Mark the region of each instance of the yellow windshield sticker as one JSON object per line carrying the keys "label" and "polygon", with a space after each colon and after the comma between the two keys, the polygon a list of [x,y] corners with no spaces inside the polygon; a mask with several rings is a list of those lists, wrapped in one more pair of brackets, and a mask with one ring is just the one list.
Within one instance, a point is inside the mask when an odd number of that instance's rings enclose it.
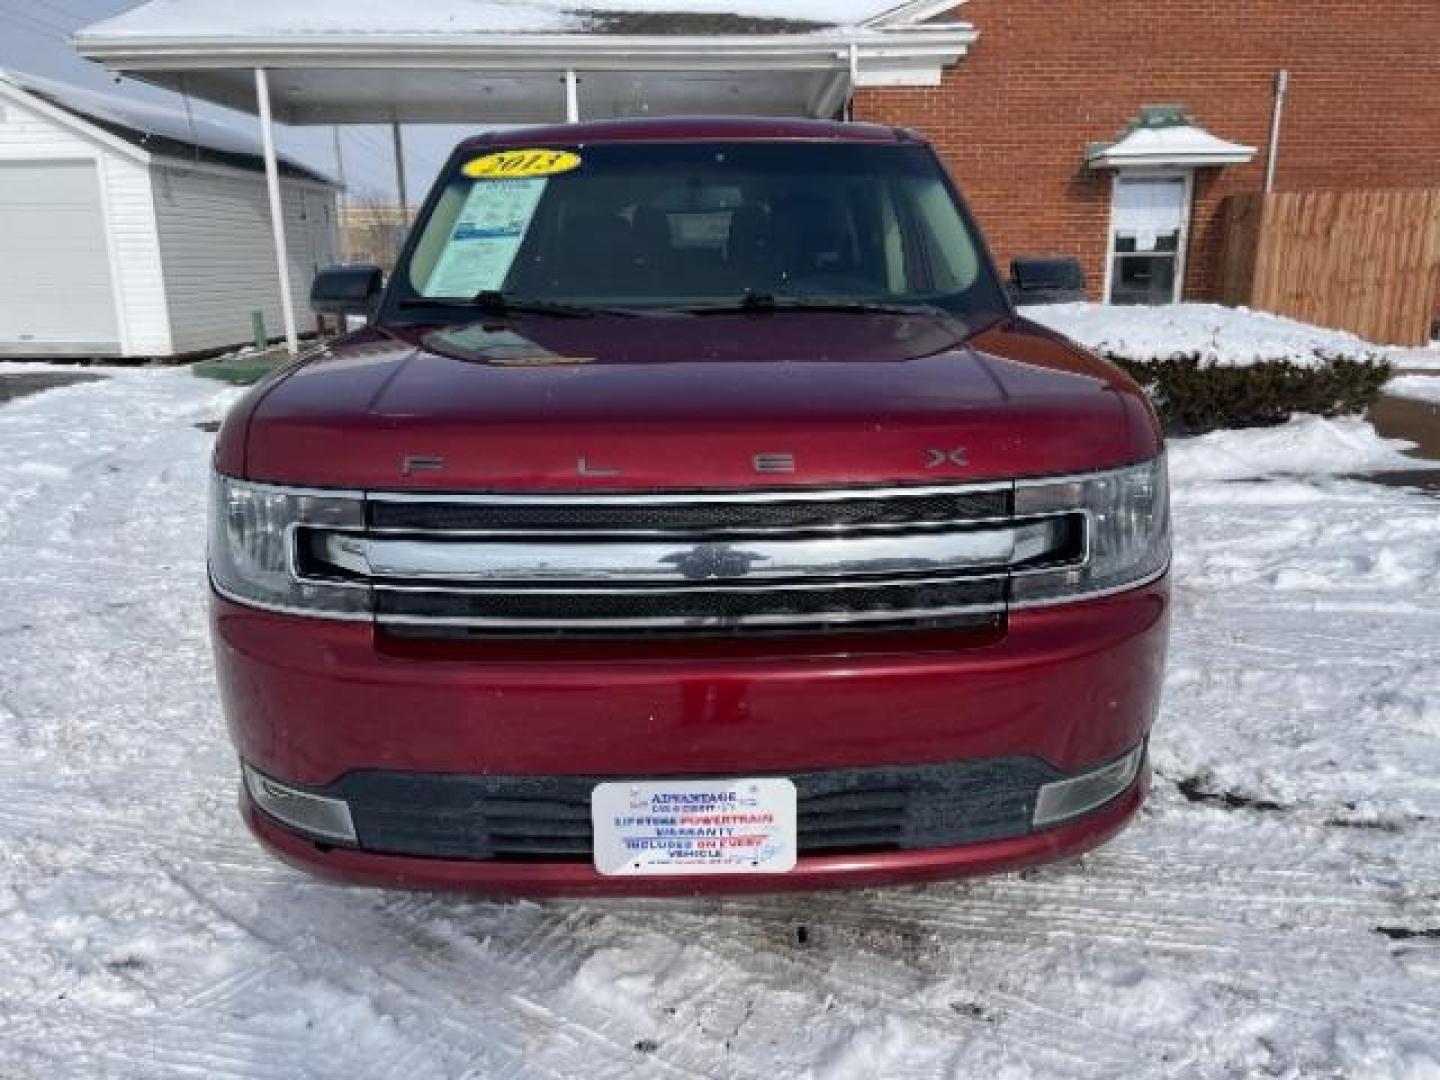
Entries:
{"label": "yellow windshield sticker", "polygon": [[537,148],[528,148],[496,152],[473,159],[463,165],[461,171],[466,177],[485,180],[546,177],[574,170],[582,164],[582,159],[578,154],[568,151]]}

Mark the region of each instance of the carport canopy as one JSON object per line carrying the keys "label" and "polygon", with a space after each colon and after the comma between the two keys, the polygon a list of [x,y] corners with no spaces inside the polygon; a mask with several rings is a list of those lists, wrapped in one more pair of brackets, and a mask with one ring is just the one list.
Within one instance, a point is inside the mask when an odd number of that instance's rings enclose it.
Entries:
{"label": "carport canopy", "polygon": [[972,25],[940,17],[962,0],[527,0],[308,0],[150,0],[133,10],[83,29],[74,37],[78,52],[115,72],[259,116],[264,143],[287,346],[297,351],[294,302],[289,293],[272,121],[301,125],[392,123],[396,136],[398,169],[400,124],[455,123],[484,126],[647,115],[753,114],[831,117],[842,111],[856,86],[938,86],[943,69],[959,60],[977,37]]}

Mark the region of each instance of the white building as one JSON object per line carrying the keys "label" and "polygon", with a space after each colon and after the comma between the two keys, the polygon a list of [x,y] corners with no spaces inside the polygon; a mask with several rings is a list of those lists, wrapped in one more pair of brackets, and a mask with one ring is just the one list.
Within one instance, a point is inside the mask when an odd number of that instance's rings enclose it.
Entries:
{"label": "white building", "polygon": [[[252,340],[252,312],[261,311],[268,332],[277,336],[284,327],[261,143],[219,123],[27,75],[0,71],[0,356],[170,357],[223,348]],[[291,289],[303,297],[316,270],[336,261],[336,184],[283,158],[279,163]]]}

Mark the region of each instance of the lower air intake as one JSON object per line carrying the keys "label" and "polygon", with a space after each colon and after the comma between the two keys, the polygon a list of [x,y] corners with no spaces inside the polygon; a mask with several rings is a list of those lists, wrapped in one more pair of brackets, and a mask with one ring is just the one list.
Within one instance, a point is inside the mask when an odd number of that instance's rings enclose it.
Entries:
{"label": "lower air intake", "polygon": [[[615,777],[517,777],[365,771],[352,773],[321,792],[348,803],[362,849],[379,853],[457,859],[530,859],[588,862],[593,855],[589,797],[596,784]],[[791,775],[798,793],[799,853],[803,854],[922,849],[1019,836],[1030,830],[1038,790],[1065,776],[1032,756],[934,764],[816,771]]]}

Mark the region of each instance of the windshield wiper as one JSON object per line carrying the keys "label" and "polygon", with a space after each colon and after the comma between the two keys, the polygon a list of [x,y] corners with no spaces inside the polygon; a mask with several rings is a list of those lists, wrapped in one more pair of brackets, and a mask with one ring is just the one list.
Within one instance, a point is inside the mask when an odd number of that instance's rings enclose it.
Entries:
{"label": "windshield wiper", "polygon": [[535,298],[514,297],[498,291],[484,290],[471,297],[417,297],[400,299],[399,304],[403,308],[437,307],[468,310],[490,315],[531,314],[543,314],[572,318],[585,318],[600,315],[614,315],[631,316],[638,314],[632,309],[599,307]]}
{"label": "windshield wiper", "polygon": [[693,305],[669,309],[699,315],[745,312],[840,312],[927,315],[955,321],[955,314],[936,305],[888,303],[837,298],[785,296],[763,291],[747,290],[739,300]]}

